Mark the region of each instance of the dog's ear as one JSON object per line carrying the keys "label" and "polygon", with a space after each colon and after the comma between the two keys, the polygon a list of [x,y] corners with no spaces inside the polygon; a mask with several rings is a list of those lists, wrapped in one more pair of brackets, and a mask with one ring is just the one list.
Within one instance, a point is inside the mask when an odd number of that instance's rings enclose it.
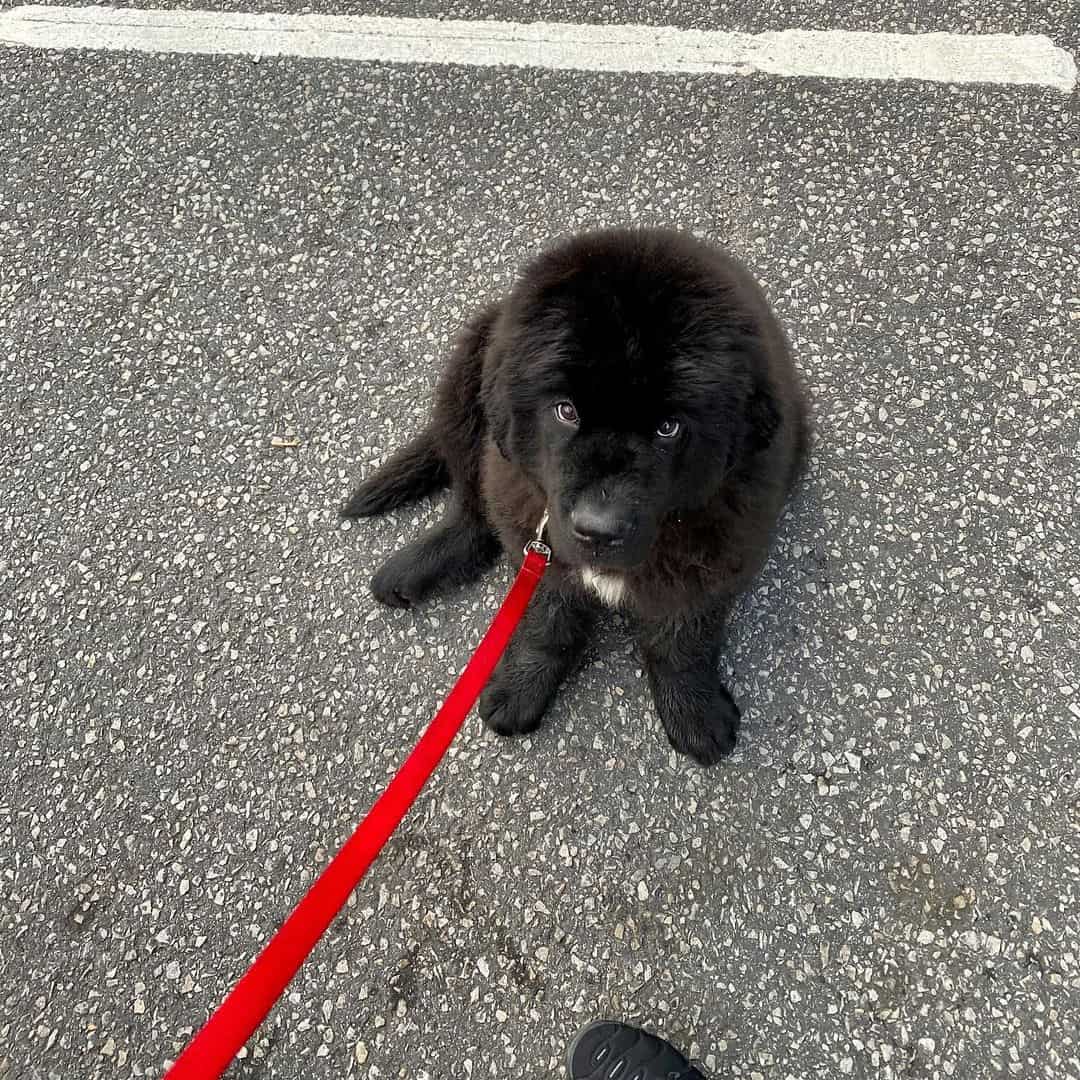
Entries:
{"label": "dog's ear", "polygon": [[504,335],[496,323],[485,353],[482,376],[481,401],[487,430],[503,457],[509,459],[513,432],[513,416],[509,391],[510,369],[509,351]]}
{"label": "dog's ear", "polygon": [[727,466],[737,468],[749,463],[749,459],[769,447],[776,437],[783,421],[782,404],[768,376],[768,358],[762,352],[759,343],[750,336],[746,336],[738,342],[738,346],[727,353],[727,363],[735,378],[729,388],[730,396],[724,404],[725,427],[728,434],[727,449]]}
{"label": "dog's ear", "polygon": [[748,450],[753,453],[759,452],[771,444],[776,435],[781,423],[781,414],[779,405],[773,392],[765,378],[759,376],[754,379],[745,409],[745,443]]}
{"label": "dog's ear", "polygon": [[497,375],[492,380],[491,392],[485,395],[484,408],[489,432],[498,449],[504,458],[510,459],[510,452],[512,421],[512,415],[507,395],[500,384],[505,380]]}

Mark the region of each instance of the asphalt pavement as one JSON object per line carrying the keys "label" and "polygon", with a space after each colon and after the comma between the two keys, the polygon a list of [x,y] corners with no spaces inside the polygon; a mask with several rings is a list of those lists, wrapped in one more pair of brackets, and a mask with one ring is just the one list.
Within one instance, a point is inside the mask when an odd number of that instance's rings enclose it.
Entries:
{"label": "asphalt pavement", "polygon": [[[732,245],[759,273],[790,332],[813,396],[817,431],[811,467],[782,525],[774,555],[738,614],[724,662],[746,721],[735,758],[707,773],[670,754],[625,630],[615,618],[539,733],[525,741],[499,742],[472,717],[424,797],[230,1076],[264,1079],[559,1077],[565,1040],[586,1020],[606,1014],[661,1029],[723,1079],[1080,1077],[1080,468],[1080,98],[1030,89],[653,76],[0,50],[0,754],[0,1079],[77,1080],[159,1076],[368,807],[453,682],[511,577],[509,568],[412,614],[378,608],[365,583],[383,558],[439,515],[436,503],[349,528],[335,514],[342,495],[423,419],[449,333],[547,239],[579,227],[626,221],[684,226]],[[846,5],[835,22],[862,28],[1044,31],[1069,48],[1080,42],[1080,16],[1065,3],[919,10],[915,20],[874,3]],[[702,24],[705,12],[643,2],[579,12],[581,18]],[[710,26],[824,25],[823,14],[776,6],[767,11],[715,9]]]}

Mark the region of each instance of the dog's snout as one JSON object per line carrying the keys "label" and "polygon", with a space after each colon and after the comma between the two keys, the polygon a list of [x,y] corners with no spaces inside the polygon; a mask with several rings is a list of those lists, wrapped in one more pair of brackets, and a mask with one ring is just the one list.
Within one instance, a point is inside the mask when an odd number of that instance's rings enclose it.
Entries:
{"label": "dog's snout", "polygon": [[625,542],[634,527],[630,513],[625,508],[613,503],[590,500],[582,500],[570,511],[570,523],[576,538],[581,541],[595,545],[618,546]]}

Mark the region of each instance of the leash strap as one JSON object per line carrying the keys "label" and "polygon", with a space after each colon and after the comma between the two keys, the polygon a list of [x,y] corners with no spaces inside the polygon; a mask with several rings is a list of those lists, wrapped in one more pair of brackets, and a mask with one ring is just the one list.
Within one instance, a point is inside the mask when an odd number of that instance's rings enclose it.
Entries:
{"label": "leash strap", "polygon": [[551,550],[540,541],[539,536],[526,547],[523,565],[486,634],[433,720],[378,800],[239,981],[166,1074],[165,1080],[217,1080],[268,1014],[401,821],[445,753],[501,657],[550,561]]}

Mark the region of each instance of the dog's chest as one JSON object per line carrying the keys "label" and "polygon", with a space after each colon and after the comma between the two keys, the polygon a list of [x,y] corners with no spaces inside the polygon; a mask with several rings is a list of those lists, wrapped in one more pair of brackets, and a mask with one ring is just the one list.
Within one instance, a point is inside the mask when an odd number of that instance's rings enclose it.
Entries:
{"label": "dog's chest", "polygon": [[582,571],[582,580],[586,587],[592,590],[605,605],[612,607],[618,607],[623,601],[626,591],[626,581],[621,575],[597,572],[585,567]]}

